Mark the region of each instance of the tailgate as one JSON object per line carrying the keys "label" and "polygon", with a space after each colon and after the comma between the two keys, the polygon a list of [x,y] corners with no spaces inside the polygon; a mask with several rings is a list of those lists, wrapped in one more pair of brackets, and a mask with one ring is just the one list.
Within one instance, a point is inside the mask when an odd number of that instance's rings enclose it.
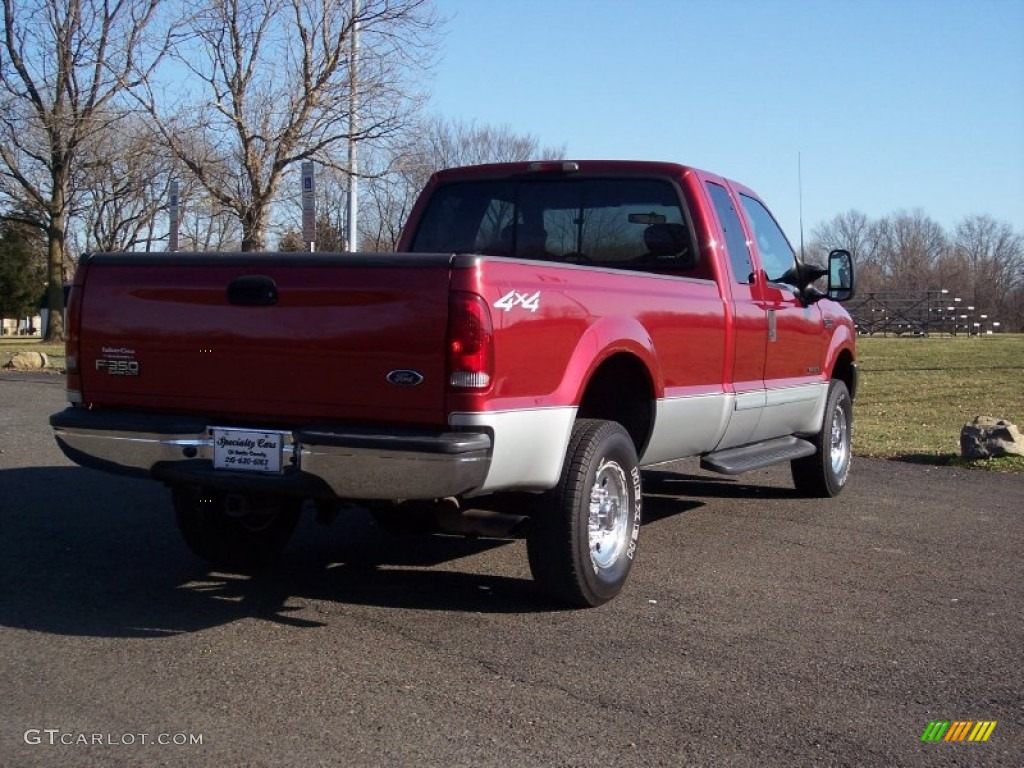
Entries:
{"label": "tailgate", "polygon": [[90,258],[81,300],[79,361],[84,401],[91,405],[205,414],[210,418],[295,425],[312,422],[348,421],[444,425],[444,368],[450,257],[441,255],[283,254],[99,254]]}

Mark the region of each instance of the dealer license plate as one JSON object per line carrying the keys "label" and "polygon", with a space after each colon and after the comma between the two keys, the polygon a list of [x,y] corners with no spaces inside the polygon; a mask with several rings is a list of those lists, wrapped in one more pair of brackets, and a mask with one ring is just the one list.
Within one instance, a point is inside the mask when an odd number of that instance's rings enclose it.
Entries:
{"label": "dealer license plate", "polygon": [[282,469],[282,459],[285,437],[288,433],[243,430],[213,427],[211,431],[214,442],[214,469],[270,473],[280,473]]}

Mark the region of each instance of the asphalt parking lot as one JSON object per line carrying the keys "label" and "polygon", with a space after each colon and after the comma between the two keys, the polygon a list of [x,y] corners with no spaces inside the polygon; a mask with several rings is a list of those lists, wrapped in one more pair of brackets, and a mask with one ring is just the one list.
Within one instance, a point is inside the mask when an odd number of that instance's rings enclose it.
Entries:
{"label": "asphalt parking lot", "polygon": [[[1024,578],[1024,477],[858,459],[847,491],[829,502],[796,498],[784,468],[723,479],[684,461],[645,474],[645,522],[637,566],[620,598],[597,610],[565,611],[551,606],[532,588],[523,542],[387,536],[358,511],[326,528],[305,519],[279,568],[254,578],[209,571],[178,539],[166,490],[156,483],[108,476],[68,463],[51,439],[46,417],[64,406],[61,377],[0,374],[0,766],[212,765],[393,766],[1024,766]],[[988,741],[922,743],[921,736],[932,721],[996,721]]]}

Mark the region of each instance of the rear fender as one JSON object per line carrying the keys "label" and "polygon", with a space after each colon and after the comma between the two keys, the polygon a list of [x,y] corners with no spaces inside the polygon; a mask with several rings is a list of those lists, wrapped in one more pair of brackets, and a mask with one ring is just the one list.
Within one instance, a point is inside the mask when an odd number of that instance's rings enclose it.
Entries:
{"label": "rear fender", "polygon": [[643,365],[652,383],[655,399],[664,396],[664,384],[660,374],[661,369],[652,339],[642,324],[636,318],[617,316],[599,319],[589,327],[580,339],[569,360],[561,384],[553,395],[557,402],[579,405],[594,374],[605,362],[615,355],[625,353],[637,358]]}

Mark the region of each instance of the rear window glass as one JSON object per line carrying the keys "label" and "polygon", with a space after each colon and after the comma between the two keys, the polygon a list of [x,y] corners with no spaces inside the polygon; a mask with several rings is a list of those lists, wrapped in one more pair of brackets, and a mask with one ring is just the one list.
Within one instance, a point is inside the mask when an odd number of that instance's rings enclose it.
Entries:
{"label": "rear window glass", "polygon": [[559,179],[454,182],[437,188],[419,226],[411,249],[416,252],[466,252],[648,271],[678,272],[693,277],[711,277],[703,271],[675,186],[665,181],[638,179]]}

